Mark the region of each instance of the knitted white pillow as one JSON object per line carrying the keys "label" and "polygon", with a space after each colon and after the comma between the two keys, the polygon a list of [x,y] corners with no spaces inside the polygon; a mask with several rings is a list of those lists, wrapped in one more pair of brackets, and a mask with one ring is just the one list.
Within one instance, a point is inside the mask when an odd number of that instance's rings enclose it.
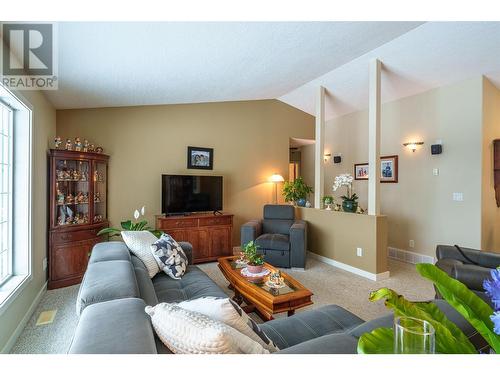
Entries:
{"label": "knitted white pillow", "polygon": [[132,253],[138,257],[144,264],[147,269],[149,277],[153,278],[160,270],[156,261],[154,257],[151,252],[151,245],[156,242],[158,238],[148,231],[122,231],[121,234],[123,239],[125,243]]}
{"label": "knitted white pillow", "polygon": [[223,323],[235,329],[258,343],[271,352],[275,352],[280,349],[274,343],[242,309],[234,302],[227,298],[204,297],[196,299],[184,301],[177,304],[179,307],[206,315],[215,320]]}
{"label": "knitted white pillow", "polygon": [[267,354],[270,353],[259,344],[233,328],[220,322],[214,320],[205,315],[184,309],[175,304],[161,303],[154,307],[148,306],[144,309],[151,317],[152,324],[156,333],[160,339],[173,353],[182,354]]}

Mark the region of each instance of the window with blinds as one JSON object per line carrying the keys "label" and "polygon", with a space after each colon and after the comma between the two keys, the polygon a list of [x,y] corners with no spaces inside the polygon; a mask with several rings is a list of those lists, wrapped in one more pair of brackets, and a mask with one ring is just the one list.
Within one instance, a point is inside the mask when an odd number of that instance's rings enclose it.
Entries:
{"label": "window with blinds", "polygon": [[7,106],[0,102],[0,164],[1,168],[0,205],[0,285],[8,279],[12,274],[12,217],[13,165],[13,143],[12,110]]}

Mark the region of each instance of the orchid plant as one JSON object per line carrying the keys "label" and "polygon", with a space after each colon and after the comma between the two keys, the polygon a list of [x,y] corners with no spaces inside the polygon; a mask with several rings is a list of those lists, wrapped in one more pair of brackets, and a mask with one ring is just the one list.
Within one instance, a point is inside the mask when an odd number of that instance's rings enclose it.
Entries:
{"label": "orchid plant", "polygon": [[352,191],[353,176],[349,174],[342,174],[340,175],[335,177],[333,188],[334,193],[337,190],[342,187],[346,187],[347,189],[347,194],[342,196],[341,198],[345,201],[351,201],[355,202],[358,198],[358,197],[355,192],[354,194]]}
{"label": "orchid plant", "polygon": [[111,237],[120,236],[122,231],[148,231],[155,235],[156,237],[160,237],[162,233],[161,231],[153,229],[152,227],[148,226],[148,222],[146,220],[142,220],[138,221],[141,216],[145,216],[145,206],[141,206],[143,207],[135,210],[133,214],[135,221],[129,220],[121,222],[121,229],[113,228],[105,228],[98,232],[98,235],[103,235],[107,234]]}

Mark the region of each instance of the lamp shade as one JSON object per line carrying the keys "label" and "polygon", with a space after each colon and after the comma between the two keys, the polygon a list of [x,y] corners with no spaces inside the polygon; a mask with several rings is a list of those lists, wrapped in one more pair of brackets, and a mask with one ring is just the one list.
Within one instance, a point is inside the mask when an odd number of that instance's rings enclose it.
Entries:
{"label": "lamp shade", "polygon": [[269,178],[270,182],[275,182],[273,183],[282,182],[284,181],[284,178],[280,175],[276,173],[275,173]]}

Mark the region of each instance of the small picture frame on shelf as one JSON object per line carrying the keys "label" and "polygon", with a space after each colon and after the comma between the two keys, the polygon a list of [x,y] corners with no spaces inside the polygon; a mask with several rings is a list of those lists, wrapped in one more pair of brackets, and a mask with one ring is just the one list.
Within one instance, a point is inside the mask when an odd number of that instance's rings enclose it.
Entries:
{"label": "small picture frame on shelf", "polygon": [[[380,183],[398,183],[398,155],[382,156],[381,158],[380,171]],[[369,174],[369,163],[362,163],[360,164],[354,164],[354,176],[355,180],[368,180]]]}
{"label": "small picture frame on shelf", "polygon": [[187,155],[187,169],[200,169],[213,170],[213,158],[214,148],[207,148],[188,146]]}

